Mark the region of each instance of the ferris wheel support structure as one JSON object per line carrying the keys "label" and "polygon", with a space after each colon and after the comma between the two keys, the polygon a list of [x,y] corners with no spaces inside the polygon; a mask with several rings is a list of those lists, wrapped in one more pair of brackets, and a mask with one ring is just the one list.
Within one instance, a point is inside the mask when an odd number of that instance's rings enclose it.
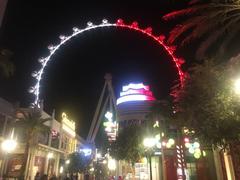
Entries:
{"label": "ferris wheel support structure", "polygon": [[94,144],[95,139],[101,123],[104,115],[106,113],[107,107],[108,106],[110,111],[114,114],[116,119],[116,97],[115,97],[113,88],[112,83],[112,78],[111,74],[106,74],[104,78],[105,80],[104,86],[101,93],[97,106],[90,128],[87,138],[87,141],[92,144],[93,142]]}

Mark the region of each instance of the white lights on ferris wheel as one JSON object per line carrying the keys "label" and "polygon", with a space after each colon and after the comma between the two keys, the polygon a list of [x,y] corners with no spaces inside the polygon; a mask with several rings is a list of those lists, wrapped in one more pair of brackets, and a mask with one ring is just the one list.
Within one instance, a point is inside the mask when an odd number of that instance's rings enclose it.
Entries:
{"label": "white lights on ferris wheel", "polygon": [[45,62],[45,58],[39,58],[38,61],[40,63],[44,63]]}
{"label": "white lights on ferris wheel", "polygon": [[48,46],[48,48],[50,51],[54,49],[54,46],[52,44]]}
{"label": "white lights on ferris wheel", "polygon": [[75,27],[72,28],[74,32],[78,32],[79,30],[79,28]]}
{"label": "white lights on ferris wheel", "polygon": [[38,78],[39,72],[35,71],[33,73],[32,71],[32,75],[31,73],[32,77],[36,78],[37,76]]}
{"label": "white lights on ferris wheel", "polygon": [[108,22],[108,20],[107,19],[103,19],[102,22],[103,24],[107,24]]}
{"label": "white lights on ferris wheel", "polygon": [[65,35],[61,35],[58,37],[62,40],[65,40],[66,38],[66,36]]}
{"label": "white lights on ferris wheel", "polygon": [[87,21],[87,26],[89,27],[93,26],[93,23],[89,21],[88,23]]}
{"label": "white lights on ferris wheel", "polygon": [[28,93],[34,93],[35,89],[34,87],[30,87],[28,91],[30,92]]}

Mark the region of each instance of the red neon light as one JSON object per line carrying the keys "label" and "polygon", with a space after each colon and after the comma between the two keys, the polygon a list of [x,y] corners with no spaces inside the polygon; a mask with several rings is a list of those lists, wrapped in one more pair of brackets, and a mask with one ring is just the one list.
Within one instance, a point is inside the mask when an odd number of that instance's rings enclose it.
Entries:
{"label": "red neon light", "polygon": [[176,47],[174,46],[167,46],[164,42],[165,37],[163,35],[157,36],[153,35],[152,32],[152,28],[150,27],[144,30],[138,27],[138,22],[134,21],[131,25],[125,24],[123,20],[122,19],[118,19],[116,23],[116,26],[126,28],[133,30],[135,30],[149,36],[150,37],[160,44],[160,45],[164,47],[164,48],[172,59],[175,64],[175,66],[177,69],[181,86],[183,86],[184,74],[182,70],[181,71],[181,66],[185,61],[181,58],[176,57],[174,54]]}

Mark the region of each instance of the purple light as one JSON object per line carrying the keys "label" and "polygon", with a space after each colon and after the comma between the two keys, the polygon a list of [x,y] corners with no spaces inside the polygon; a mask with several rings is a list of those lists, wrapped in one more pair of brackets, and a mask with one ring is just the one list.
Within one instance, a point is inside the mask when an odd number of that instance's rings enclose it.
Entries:
{"label": "purple light", "polygon": [[88,148],[83,148],[85,149],[80,149],[80,151],[84,153],[84,156],[90,156],[92,152],[92,150]]}

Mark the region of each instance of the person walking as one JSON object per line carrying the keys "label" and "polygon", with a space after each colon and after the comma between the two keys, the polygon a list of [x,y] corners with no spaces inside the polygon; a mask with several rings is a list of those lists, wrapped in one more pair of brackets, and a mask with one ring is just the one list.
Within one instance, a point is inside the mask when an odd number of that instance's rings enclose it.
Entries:
{"label": "person walking", "polygon": [[41,173],[37,172],[34,178],[34,180],[40,180],[41,179],[40,174]]}

